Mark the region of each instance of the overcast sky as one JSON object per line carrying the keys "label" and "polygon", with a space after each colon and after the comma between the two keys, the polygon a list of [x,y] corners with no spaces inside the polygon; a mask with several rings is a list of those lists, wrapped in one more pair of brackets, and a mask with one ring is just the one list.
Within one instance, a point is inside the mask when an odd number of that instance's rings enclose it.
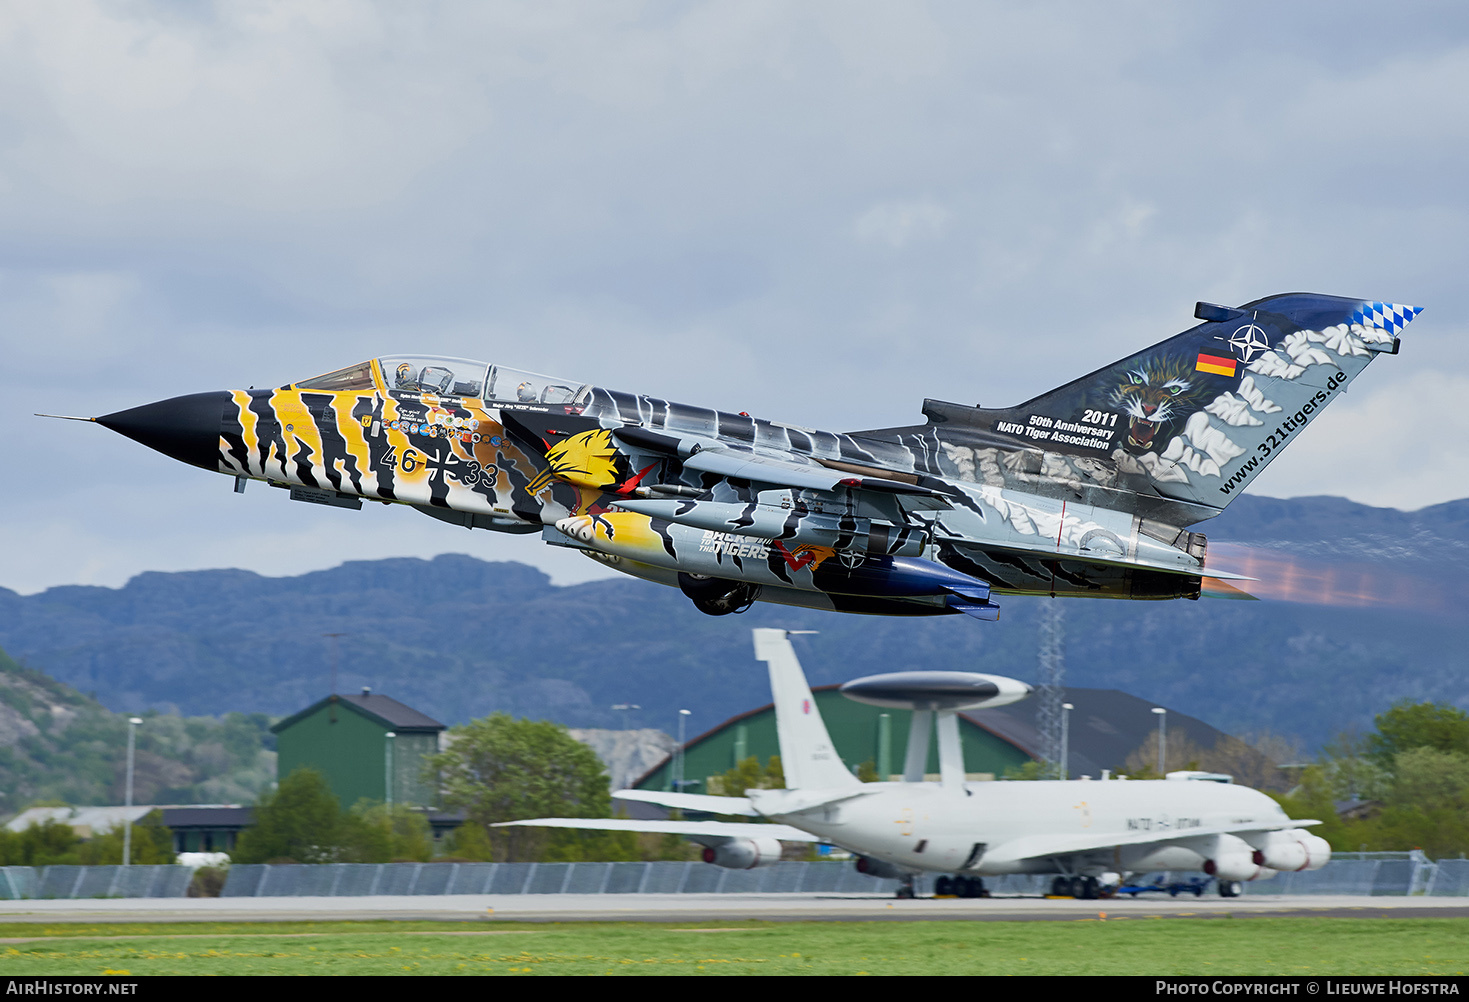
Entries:
{"label": "overcast sky", "polygon": [[1251,489],[1275,497],[1326,493],[1408,510],[1469,495],[1466,243],[1469,239],[1469,9],[1460,4],[1308,3],[631,3],[111,2],[7,0],[0,8],[0,453],[0,585],[27,593],[64,583],[120,584],[139,571],[232,566],[285,575],[357,558],[462,552],[540,564],[563,582],[599,575],[599,565],[529,539],[453,529],[405,509],[323,510],[257,484],[236,497],[229,479],[184,466],[96,426],[31,418],[33,410],[94,415],[187,392],[288,382],[392,350],[463,355],[833,430],[918,422],[923,397],[1008,406],[1188,327],[1195,300],[1237,304],[1277,292],[1311,291],[1423,305],[1397,357],[1381,357]]}

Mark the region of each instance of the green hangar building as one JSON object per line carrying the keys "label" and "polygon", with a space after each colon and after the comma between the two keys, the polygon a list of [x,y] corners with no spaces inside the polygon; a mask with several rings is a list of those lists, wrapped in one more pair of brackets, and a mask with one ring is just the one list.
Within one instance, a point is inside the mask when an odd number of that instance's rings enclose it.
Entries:
{"label": "green hangar building", "polygon": [[[889,710],[851,700],[841,695],[837,684],[813,688],[813,697],[839,755],[855,774],[866,764],[882,780],[901,780],[911,713],[905,710]],[[752,755],[764,766],[779,750],[773,703],[733,717],[687,743],[684,755],[683,792],[722,794],[722,775]],[[971,714],[958,714],[966,777],[972,780],[993,780],[1033,759],[1032,753],[1015,740],[979,723]],[[635,789],[666,791],[674,789],[676,760],[672,755],[632,784]],[[932,742],[926,772],[936,781],[939,771],[936,742]]]}
{"label": "green hangar building", "polygon": [[423,808],[436,806],[439,796],[428,770],[429,760],[439,749],[439,735],[446,730],[445,725],[389,697],[364,689],[361,695],[331,695],[270,728],[277,735],[278,775],[282,779],[303,766],[320,771],[344,808],[363,799]]}

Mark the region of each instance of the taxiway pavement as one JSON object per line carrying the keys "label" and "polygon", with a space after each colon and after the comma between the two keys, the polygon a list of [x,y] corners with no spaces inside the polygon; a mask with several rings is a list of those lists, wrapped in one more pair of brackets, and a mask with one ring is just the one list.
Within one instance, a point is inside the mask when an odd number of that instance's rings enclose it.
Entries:
{"label": "taxiway pavement", "polygon": [[0,922],[109,922],[320,921],[402,920],[512,922],[630,921],[660,922],[957,920],[962,921],[1074,921],[1177,917],[1315,916],[1320,917],[1469,917],[1469,898],[1310,896],[1266,896],[1179,898],[1151,896],[1090,901],[1028,897],[1000,897],[987,899],[923,898],[901,901],[888,896],[817,894],[511,895],[145,899],[34,900],[0,901]]}

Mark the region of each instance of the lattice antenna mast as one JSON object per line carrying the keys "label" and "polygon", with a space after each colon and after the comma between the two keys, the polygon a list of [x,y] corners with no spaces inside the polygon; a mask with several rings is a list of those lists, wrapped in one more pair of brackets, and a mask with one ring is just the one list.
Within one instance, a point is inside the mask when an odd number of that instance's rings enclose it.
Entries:
{"label": "lattice antenna mast", "polygon": [[1052,596],[1043,608],[1040,621],[1040,633],[1036,722],[1039,735],[1043,778],[1058,779],[1062,776],[1063,732],[1063,711],[1065,674],[1063,609],[1059,601]]}

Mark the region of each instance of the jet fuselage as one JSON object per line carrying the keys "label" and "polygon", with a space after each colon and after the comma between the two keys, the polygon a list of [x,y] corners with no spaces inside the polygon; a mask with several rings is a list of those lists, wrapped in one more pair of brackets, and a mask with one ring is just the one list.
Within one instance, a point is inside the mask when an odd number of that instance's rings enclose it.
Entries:
{"label": "jet fuselage", "polygon": [[539,532],[548,544],[572,547],[622,572],[679,587],[702,612],[724,615],[759,600],[852,612],[997,618],[991,593],[1150,599],[1198,598],[1205,580],[1233,576],[1205,568],[1206,540],[1187,528],[1220,512],[1377,354],[1397,352],[1397,334],[1418,308],[1292,293],[1233,308],[1198,305],[1203,324],[1018,406],[997,410],[926,400],[924,425],[835,434],[477,362],[427,355],[382,357],[281,388],[194,394],[103,416],[96,421],[176,458],[210,470],[290,488],[295,499],[354,508],[365,500],[404,504],[449,523],[508,532]]}

